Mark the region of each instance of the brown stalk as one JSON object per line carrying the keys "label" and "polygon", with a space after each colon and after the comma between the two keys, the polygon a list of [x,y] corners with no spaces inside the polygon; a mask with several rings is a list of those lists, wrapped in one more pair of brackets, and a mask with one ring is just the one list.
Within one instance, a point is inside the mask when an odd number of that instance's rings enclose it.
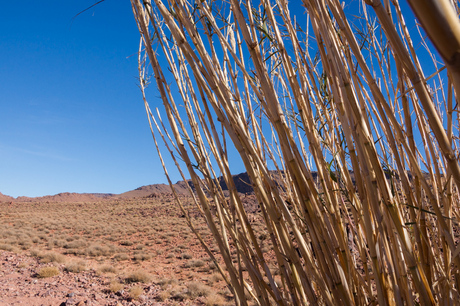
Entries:
{"label": "brown stalk", "polygon": [[[143,2],[132,0],[134,12],[164,105],[169,124],[160,130],[146,103],[148,118],[154,122],[177,167],[176,154],[183,160],[196,190],[191,192],[217,243],[228,272],[221,271],[234,290],[236,304],[245,305],[248,293],[258,305],[361,304],[402,305],[448,303],[457,294],[459,278],[455,276],[456,284],[446,281],[454,272],[453,262],[458,265],[460,249],[455,249],[453,230],[458,224],[448,219],[458,215],[458,163],[452,156],[457,153],[456,127],[453,119],[455,91],[449,87],[446,95],[439,67],[430,78],[424,78],[417,56],[397,1],[366,1],[374,8],[373,12],[364,11],[362,18],[365,29],[353,29],[339,1],[304,1],[308,14],[308,29],[300,30],[294,13],[285,1],[263,0],[255,6],[251,1],[223,3],[204,1],[193,4],[182,0]],[[262,247],[231,174],[232,167],[229,150],[237,152],[250,178],[272,249],[267,253]],[[171,72],[184,107],[180,108],[163,72],[166,66]],[[273,275],[269,268],[268,254],[275,258],[280,275]],[[439,78],[432,80],[441,91],[429,92],[427,83],[433,75]],[[447,109],[447,133],[437,110]],[[216,180],[219,175],[228,187],[227,197]],[[309,44],[314,39],[318,57],[313,58]],[[393,23],[391,5],[395,5],[396,19]],[[375,22],[385,31],[375,33]],[[154,49],[161,51],[165,59],[161,60]],[[429,177],[421,171],[428,166]],[[315,180],[311,171],[312,167],[317,171]],[[211,214],[211,201],[217,210]],[[149,30],[156,34],[152,42]]]}

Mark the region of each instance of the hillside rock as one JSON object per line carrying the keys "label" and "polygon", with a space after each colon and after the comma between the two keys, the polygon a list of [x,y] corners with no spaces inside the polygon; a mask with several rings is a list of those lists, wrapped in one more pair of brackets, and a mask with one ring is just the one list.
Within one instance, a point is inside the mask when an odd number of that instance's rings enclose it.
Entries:
{"label": "hillside rock", "polygon": [[10,196],[2,194],[1,192],[0,194],[0,202],[9,202],[14,201],[14,198]]}

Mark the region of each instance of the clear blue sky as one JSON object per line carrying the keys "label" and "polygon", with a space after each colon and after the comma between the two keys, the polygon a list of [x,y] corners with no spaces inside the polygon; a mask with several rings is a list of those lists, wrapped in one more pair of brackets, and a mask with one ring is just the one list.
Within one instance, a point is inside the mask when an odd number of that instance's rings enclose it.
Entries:
{"label": "clear blue sky", "polygon": [[166,182],[150,133],[140,92],[137,86],[137,53],[139,36],[129,1],[108,0],[72,19],[77,13],[97,2],[93,0],[75,1],[3,1],[0,15],[0,193],[12,196],[40,196],[62,192],[87,192],[120,193],[148,184]]}
{"label": "clear blue sky", "polygon": [[[65,1],[3,1],[0,15],[0,193],[12,196],[40,196],[65,192],[81,192],[121,193],[143,185],[166,182],[150,133],[140,92],[137,86],[137,56],[139,37],[129,0],[107,0],[72,19],[76,15],[97,0]],[[152,108],[161,104],[158,94],[153,93],[148,97]],[[173,166],[169,170],[174,182],[180,179]],[[410,14],[408,21],[410,31],[416,31]],[[244,172],[243,168],[235,167],[235,173]],[[416,49],[423,49],[417,42]]]}

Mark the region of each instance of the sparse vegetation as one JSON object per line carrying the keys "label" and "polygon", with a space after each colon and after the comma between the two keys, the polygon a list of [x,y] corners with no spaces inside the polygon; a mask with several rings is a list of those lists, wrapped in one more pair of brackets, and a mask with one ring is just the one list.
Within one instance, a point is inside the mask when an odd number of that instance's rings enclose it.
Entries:
{"label": "sparse vegetation", "polygon": [[205,262],[201,260],[189,260],[184,266],[187,268],[191,268],[202,267],[205,265]]}
{"label": "sparse vegetation", "polygon": [[151,259],[151,256],[149,254],[141,253],[137,253],[139,254],[134,254],[133,259],[133,260],[138,261],[143,261]]}
{"label": "sparse vegetation", "polygon": [[96,244],[92,244],[87,248],[86,253],[90,256],[96,257],[101,256],[109,256],[113,254],[116,250],[114,246],[109,246]]}
{"label": "sparse vegetation", "polygon": [[129,260],[129,258],[128,254],[124,253],[118,253],[120,254],[116,254],[114,257],[115,260],[120,261]]}
{"label": "sparse vegetation", "polygon": [[192,281],[187,284],[187,290],[188,295],[192,298],[196,298],[197,297],[202,296],[206,297],[210,295],[211,291],[210,287],[209,287],[204,284],[200,282]]}
{"label": "sparse vegetation", "polygon": [[136,283],[138,282],[145,283],[149,282],[151,278],[150,275],[143,271],[139,271],[141,270],[130,273],[125,279],[125,281],[128,283]]}
{"label": "sparse vegetation", "polygon": [[42,263],[51,263],[49,262],[63,263],[66,261],[66,257],[59,253],[55,252],[47,252],[33,251],[35,252],[31,252],[32,256],[35,256],[39,258]]}
{"label": "sparse vegetation", "polygon": [[216,282],[222,281],[223,279],[222,275],[219,273],[213,273],[209,278],[209,282],[212,284]]}
{"label": "sparse vegetation", "polygon": [[[2,213],[0,217],[0,248],[10,251],[24,252],[19,247],[19,241],[29,241],[33,244],[27,250],[32,260],[42,265],[46,263],[64,264],[63,269],[67,273],[91,273],[94,266],[98,277],[120,278],[127,283],[151,282],[150,272],[161,269],[168,274],[177,275],[176,279],[168,281],[163,287],[164,295],[169,295],[166,299],[171,298],[171,288],[176,294],[178,288],[185,292],[185,285],[190,279],[189,270],[198,275],[208,273],[197,270],[205,266],[183,268],[192,257],[201,258],[205,255],[199,245],[193,246],[190,242],[195,242],[195,237],[191,236],[189,227],[177,225],[184,219],[174,218],[179,212],[174,203],[166,205],[161,196],[157,198],[145,200],[139,199],[120,201],[113,211],[107,210],[114,204],[110,201],[99,203],[23,203],[13,207],[0,203]],[[224,282],[216,284],[216,290],[223,290]],[[158,232],[165,236],[157,244],[153,242],[159,237]],[[132,241],[133,245],[121,245],[120,242],[127,240]],[[159,215],[153,218],[148,214],[154,210]],[[180,275],[174,272],[177,267],[183,267]],[[139,270],[144,273],[129,275],[129,272]],[[188,242],[180,238],[189,234]],[[130,285],[122,285],[122,289],[129,290]],[[191,299],[186,293],[182,292],[185,299]],[[136,227],[142,227],[144,231],[136,231]],[[173,243],[167,244],[169,238]],[[146,232],[146,227],[152,228]],[[137,214],[140,210],[144,214]],[[22,264],[16,267],[21,269]]]}
{"label": "sparse vegetation", "polygon": [[226,301],[224,297],[220,295],[215,293],[210,293],[212,294],[208,295],[205,302],[206,306],[221,306],[226,304]]}
{"label": "sparse vegetation", "polygon": [[128,240],[123,240],[125,241],[121,241],[120,244],[120,245],[127,246],[132,246],[134,243],[133,242]]}
{"label": "sparse vegetation", "polygon": [[187,289],[185,287],[179,286],[181,287],[175,287],[170,290],[168,290],[170,298],[170,299],[178,301],[182,301],[186,300],[189,296],[187,293]]}
{"label": "sparse vegetation", "polygon": [[182,253],[184,254],[180,254],[180,258],[185,259],[191,259],[193,256],[192,255],[187,253]]}
{"label": "sparse vegetation", "polygon": [[177,284],[178,283],[177,279],[163,278],[156,282],[162,287],[160,288],[165,289],[169,286],[171,286],[171,287]]}
{"label": "sparse vegetation", "polygon": [[124,289],[124,285],[117,281],[112,281],[110,284],[109,289],[110,291],[115,293],[120,291]]}
{"label": "sparse vegetation", "polygon": [[130,298],[131,298],[135,300],[139,298],[142,294],[144,289],[138,286],[135,286],[130,288],[129,293]]}
{"label": "sparse vegetation", "polygon": [[86,269],[86,263],[83,261],[77,261],[75,262],[71,262],[65,266],[65,270],[69,272],[75,273],[79,273],[85,271]]}
{"label": "sparse vegetation", "polygon": [[98,268],[97,271],[101,273],[115,273],[113,274],[117,273],[117,269],[114,266],[106,264],[107,265],[103,265]]}
{"label": "sparse vegetation", "polygon": [[47,278],[55,276],[59,274],[60,273],[58,268],[54,266],[48,266],[40,269],[37,274],[37,277],[42,278]]}
{"label": "sparse vegetation", "polygon": [[0,244],[0,250],[8,251],[13,252],[18,252],[19,250],[19,249],[12,245],[8,244]]}
{"label": "sparse vegetation", "polygon": [[73,240],[71,236],[69,237],[67,237],[67,239],[71,239],[71,242],[68,243],[63,245],[64,248],[69,249],[75,249],[84,248],[88,245],[83,241],[79,240]]}

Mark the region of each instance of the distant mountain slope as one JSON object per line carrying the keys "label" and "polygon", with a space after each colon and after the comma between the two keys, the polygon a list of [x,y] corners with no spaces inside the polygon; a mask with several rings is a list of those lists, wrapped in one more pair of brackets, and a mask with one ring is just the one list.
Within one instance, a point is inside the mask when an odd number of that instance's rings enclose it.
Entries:
{"label": "distant mountain slope", "polygon": [[[170,186],[165,184],[156,184],[152,185],[148,185],[140,187],[134,190],[123,193],[115,197],[125,198],[142,197],[147,197],[152,196],[156,194],[168,194],[172,193]],[[249,193],[253,191],[249,178],[248,173],[241,173],[233,176],[235,183],[237,191],[241,193]],[[189,180],[187,181],[180,181],[176,182],[173,186],[178,194],[182,194],[187,195],[189,191],[188,190],[187,184],[192,188],[190,189],[195,190],[193,183]],[[222,177],[219,177],[218,180],[221,187],[223,191],[228,190],[225,182]]]}
{"label": "distant mountain slope", "polygon": [[0,193],[0,202],[10,202],[16,200],[12,197],[7,195],[2,195],[4,194]]}
{"label": "distant mountain slope", "polygon": [[[22,197],[14,198],[0,193],[0,202],[9,202],[13,201],[20,202],[85,202],[98,201],[106,199],[124,199],[148,197],[153,197],[164,194],[171,194],[172,192],[170,186],[166,184],[154,184],[140,187],[136,189],[119,194],[93,193],[71,193],[67,192],[54,195],[49,195],[41,197]],[[248,174],[245,172],[233,176],[236,188],[239,193],[249,194],[253,192],[253,188]],[[193,182],[189,181],[179,181],[173,185],[177,193],[185,195],[188,194],[188,189],[187,184],[194,190]],[[229,189],[221,176],[217,180],[224,191]],[[276,181],[281,182],[280,174],[277,171],[272,171],[272,174]],[[314,172],[312,174],[315,179],[318,173]]]}
{"label": "distant mountain slope", "polygon": [[[154,184],[152,185],[148,185],[140,187],[134,190],[129,191],[118,195],[115,197],[124,198],[145,197],[152,196],[150,195],[157,194],[167,194],[171,193],[171,189],[169,185],[163,184]],[[178,188],[178,192],[182,194],[182,188]]]}
{"label": "distant mountain slope", "polygon": [[47,202],[45,201],[54,202],[77,202],[96,201],[113,197],[113,194],[93,193],[72,193],[64,192],[66,193],[61,193],[54,195],[49,195],[41,197],[19,197],[15,199],[15,201],[22,202]]}

